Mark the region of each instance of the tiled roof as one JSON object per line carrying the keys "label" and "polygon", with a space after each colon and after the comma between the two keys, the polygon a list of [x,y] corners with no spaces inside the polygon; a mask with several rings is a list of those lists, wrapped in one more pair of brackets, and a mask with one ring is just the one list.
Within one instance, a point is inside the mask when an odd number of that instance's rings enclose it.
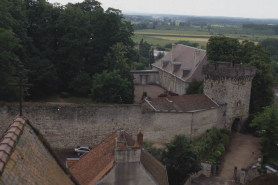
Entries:
{"label": "tiled roof", "polygon": [[[201,73],[202,68],[202,64],[203,65],[207,64],[206,51],[201,49],[195,48],[189,46],[178,44],[176,46],[174,54],[175,56],[174,62],[181,62],[181,64],[179,68],[173,72],[171,71],[171,67],[170,62],[164,67],[162,68],[161,64],[161,60],[158,60],[153,64],[152,65],[158,68],[160,68],[170,73],[179,77],[180,77],[180,68],[191,68],[190,72],[185,76],[180,78],[186,81],[192,81],[194,78],[199,81],[203,79],[203,77]],[[196,66],[194,65],[195,59],[195,50],[196,50],[200,51],[199,62],[200,63]],[[171,61],[171,57],[173,50],[170,51],[170,52],[165,55],[162,59],[162,60],[167,61]]]}
{"label": "tiled roof", "polygon": [[[142,148],[141,152],[141,156],[140,160],[145,169],[147,170],[159,185],[168,185],[167,174],[166,167],[159,161],[157,159],[144,149]],[[127,133],[125,133],[125,137],[129,146],[133,146],[135,144],[135,140]]]}
{"label": "tiled roof", "polygon": [[80,184],[84,185],[93,184],[97,183],[100,178],[106,174],[112,168],[114,164],[114,155],[115,139],[117,136],[117,132],[113,132],[112,134],[105,139],[98,145],[88,153],[84,156],[70,168],[70,170],[74,176],[79,182]]}
{"label": "tiled roof", "polygon": [[[114,132],[98,145],[83,157],[70,168],[70,170],[73,174],[76,179],[78,180],[80,184],[85,185],[93,185],[103,178],[107,174],[108,174],[113,167],[115,163],[114,162],[115,155],[114,151],[115,145],[115,139],[118,133]],[[142,149],[141,156],[141,162],[146,170],[148,171],[155,180],[157,182],[162,185],[167,185],[167,175],[165,166],[150,154]],[[132,146],[136,143],[132,136],[125,132],[125,138],[128,146]]]}
{"label": "tiled roof", "polygon": [[216,107],[218,107],[219,106],[208,97],[204,94],[193,94],[191,95],[185,95],[168,97],[164,97],[152,98],[152,100],[148,102],[158,111],[165,111],[163,110],[172,111],[180,111],[184,112],[189,111],[193,111],[210,109]]}
{"label": "tiled roof", "polygon": [[68,185],[78,184],[65,170],[52,154],[49,148],[44,144],[43,137],[37,133],[24,117],[17,117],[14,121],[10,126],[4,136],[1,140],[0,145],[0,159],[1,169],[0,178],[0,184],[15,184],[19,185],[24,184],[52,184],[56,185],[63,184],[70,184]]}
{"label": "tiled roof", "polygon": [[157,159],[144,149],[142,149],[141,152],[141,162],[146,170],[148,171],[159,185],[168,185],[167,174],[166,167],[159,161]]}

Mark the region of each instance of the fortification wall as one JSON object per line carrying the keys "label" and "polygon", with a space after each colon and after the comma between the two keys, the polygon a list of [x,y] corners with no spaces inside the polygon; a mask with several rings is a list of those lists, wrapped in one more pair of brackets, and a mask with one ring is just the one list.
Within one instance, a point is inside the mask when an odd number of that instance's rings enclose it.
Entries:
{"label": "fortification wall", "polygon": [[214,100],[219,104],[226,104],[227,106],[226,112],[224,112],[225,118],[226,127],[231,127],[235,119],[239,118],[243,124],[248,117],[249,113],[250,97],[251,93],[252,81],[255,75],[256,69],[255,67],[237,65],[234,67],[229,67],[227,61],[225,64],[223,61],[223,64],[219,64],[218,67],[211,65],[207,66],[203,66],[203,74],[205,74],[204,87],[204,93],[210,97]]}
{"label": "fortification wall", "polygon": [[[135,139],[139,127],[140,129],[141,127],[144,134],[144,140],[147,140],[159,143],[169,142],[175,134],[184,134],[190,138],[191,130],[193,130],[192,134],[192,138],[198,137],[214,126],[219,126],[218,122],[217,109],[213,109],[199,112],[194,114],[192,123],[192,113],[171,113],[153,112],[141,113],[141,105],[118,105],[96,106],[85,106],[81,107],[73,106],[64,106],[50,105],[46,106],[30,105],[24,105],[23,114],[31,123],[36,128],[37,128],[53,148],[72,148],[79,145],[87,145],[93,147],[99,143],[114,131],[120,128],[122,128],[132,135]],[[18,113],[18,107],[16,106],[0,107],[0,134],[2,135],[8,126],[17,115]]]}

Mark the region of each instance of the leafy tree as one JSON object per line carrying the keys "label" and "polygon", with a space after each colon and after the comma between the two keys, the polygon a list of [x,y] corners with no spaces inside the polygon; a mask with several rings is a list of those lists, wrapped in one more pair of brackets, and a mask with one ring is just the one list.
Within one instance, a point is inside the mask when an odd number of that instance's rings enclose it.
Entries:
{"label": "leafy tree", "polygon": [[208,32],[210,32],[212,27],[211,24],[208,24],[207,29],[208,27]]}
{"label": "leafy tree", "polygon": [[170,184],[182,185],[186,182],[185,181],[190,174],[195,173],[201,170],[202,169],[201,164],[201,160],[199,155],[197,151],[193,146],[188,140],[185,135],[175,135],[174,139],[168,144],[166,144],[167,152],[164,153],[163,157],[163,161],[167,168],[168,175]]}
{"label": "leafy tree", "polygon": [[203,93],[203,87],[204,81],[199,81],[199,82],[195,79],[193,79],[191,83],[190,81],[188,88],[186,90],[186,94],[194,94]]}
{"label": "leafy tree", "polygon": [[152,47],[152,51],[151,49],[149,56],[150,56],[150,67],[152,63],[153,64],[155,62],[154,55],[154,49]]}
{"label": "leafy tree", "polygon": [[121,75],[118,69],[111,72],[110,73],[105,70],[101,74],[97,74],[93,76],[93,83],[91,91],[92,100],[95,102],[108,103],[130,103],[131,98],[133,101],[134,97],[133,92],[133,89],[130,88],[131,82],[126,78],[121,78]]}
{"label": "leafy tree", "polygon": [[81,72],[81,73],[74,77],[74,78],[71,82],[69,87],[71,88],[76,95],[81,95],[85,96],[89,94],[91,89],[92,82],[92,78],[85,72]]}
{"label": "leafy tree", "polygon": [[145,65],[142,63],[140,63],[134,62],[134,68],[137,70],[145,70]]}
{"label": "leafy tree", "polygon": [[250,113],[253,114],[262,111],[262,108],[272,104],[274,99],[274,94],[273,90],[274,84],[274,74],[273,70],[271,66],[271,61],[269,53],[262,48],[261,45],[255,45],[255,43],[247,41],[244,41],[240,44],[238,40],[226,37],[220,37],[212,36],[207,44],[207,48],[208,58],[209,62],[214,63],[218,61],[228,61],[234,64],[243,64],[257,67],[256,74],[252,82],[251,96],[250,105]]}
{"label": "leafy tree", "polygon": [[188,41],[179,41],[175,44],[181,44],[193,47],[197,47],[200,45],[197,43],[192,43]]}
{"label": "leafy tree", "polygon": [[159,52],[157,56],[156,55],[156,59],[160,59],[164,57],[165,56],[164,52]]}
{"label": "leafy tree", "polygon": [[278,159],[278,154],[277,156],[278,150],[278,106],[276,103],[275,105],[264,107],[263,112],[256,116],[255,117],[252,122],[250,126],[257,127],[257,129],[261,130],[265,130],[266,131],[261,133],[261,139],[260,143],[261,147],[260,149],[263,155],[265,160],[270,163],[276,162]]}

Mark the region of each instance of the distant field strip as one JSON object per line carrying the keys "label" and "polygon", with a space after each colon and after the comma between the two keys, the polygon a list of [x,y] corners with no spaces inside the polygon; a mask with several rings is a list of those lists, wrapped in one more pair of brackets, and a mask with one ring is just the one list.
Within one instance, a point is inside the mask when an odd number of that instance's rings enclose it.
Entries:
{"label": "distant field strip", "polygon": [[137,33],[136,35],[144,35],[148,36],[163,37],[179,37],[194,38],[210,38],[210,36],[196,36],[182,35],[172,35],[158,34],[149,34],[139,33],[141,34]]}

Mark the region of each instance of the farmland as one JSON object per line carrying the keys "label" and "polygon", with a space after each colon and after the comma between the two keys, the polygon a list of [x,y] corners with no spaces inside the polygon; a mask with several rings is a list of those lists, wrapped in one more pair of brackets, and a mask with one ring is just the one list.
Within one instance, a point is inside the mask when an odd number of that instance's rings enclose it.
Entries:
{"label": "farmland", "polygon": [[162,46],[169,43],[174,43],[183,40],[191,42],[195,42],[199,44],[198,47],[205,46],[208,41],[209,37],[218,35],[219,36],[225,36],[239,39],[240,41],[247,40],[256,42],[256,43],[264,39],[269,38],[278,38],[278,34],[276,36],[272,30],[261,30],[245,29],[240,26],[231,26],[213,25],[209,33],[207,27],[196,26],[186,27],[171,26],[170,29],[162,29],[165,27],[158,27],[155,29],[149,29],[135,30],[134,34],[133,39],[138,44],[142,38],[143,39],[152,45],[155,46],[161,45]]}

